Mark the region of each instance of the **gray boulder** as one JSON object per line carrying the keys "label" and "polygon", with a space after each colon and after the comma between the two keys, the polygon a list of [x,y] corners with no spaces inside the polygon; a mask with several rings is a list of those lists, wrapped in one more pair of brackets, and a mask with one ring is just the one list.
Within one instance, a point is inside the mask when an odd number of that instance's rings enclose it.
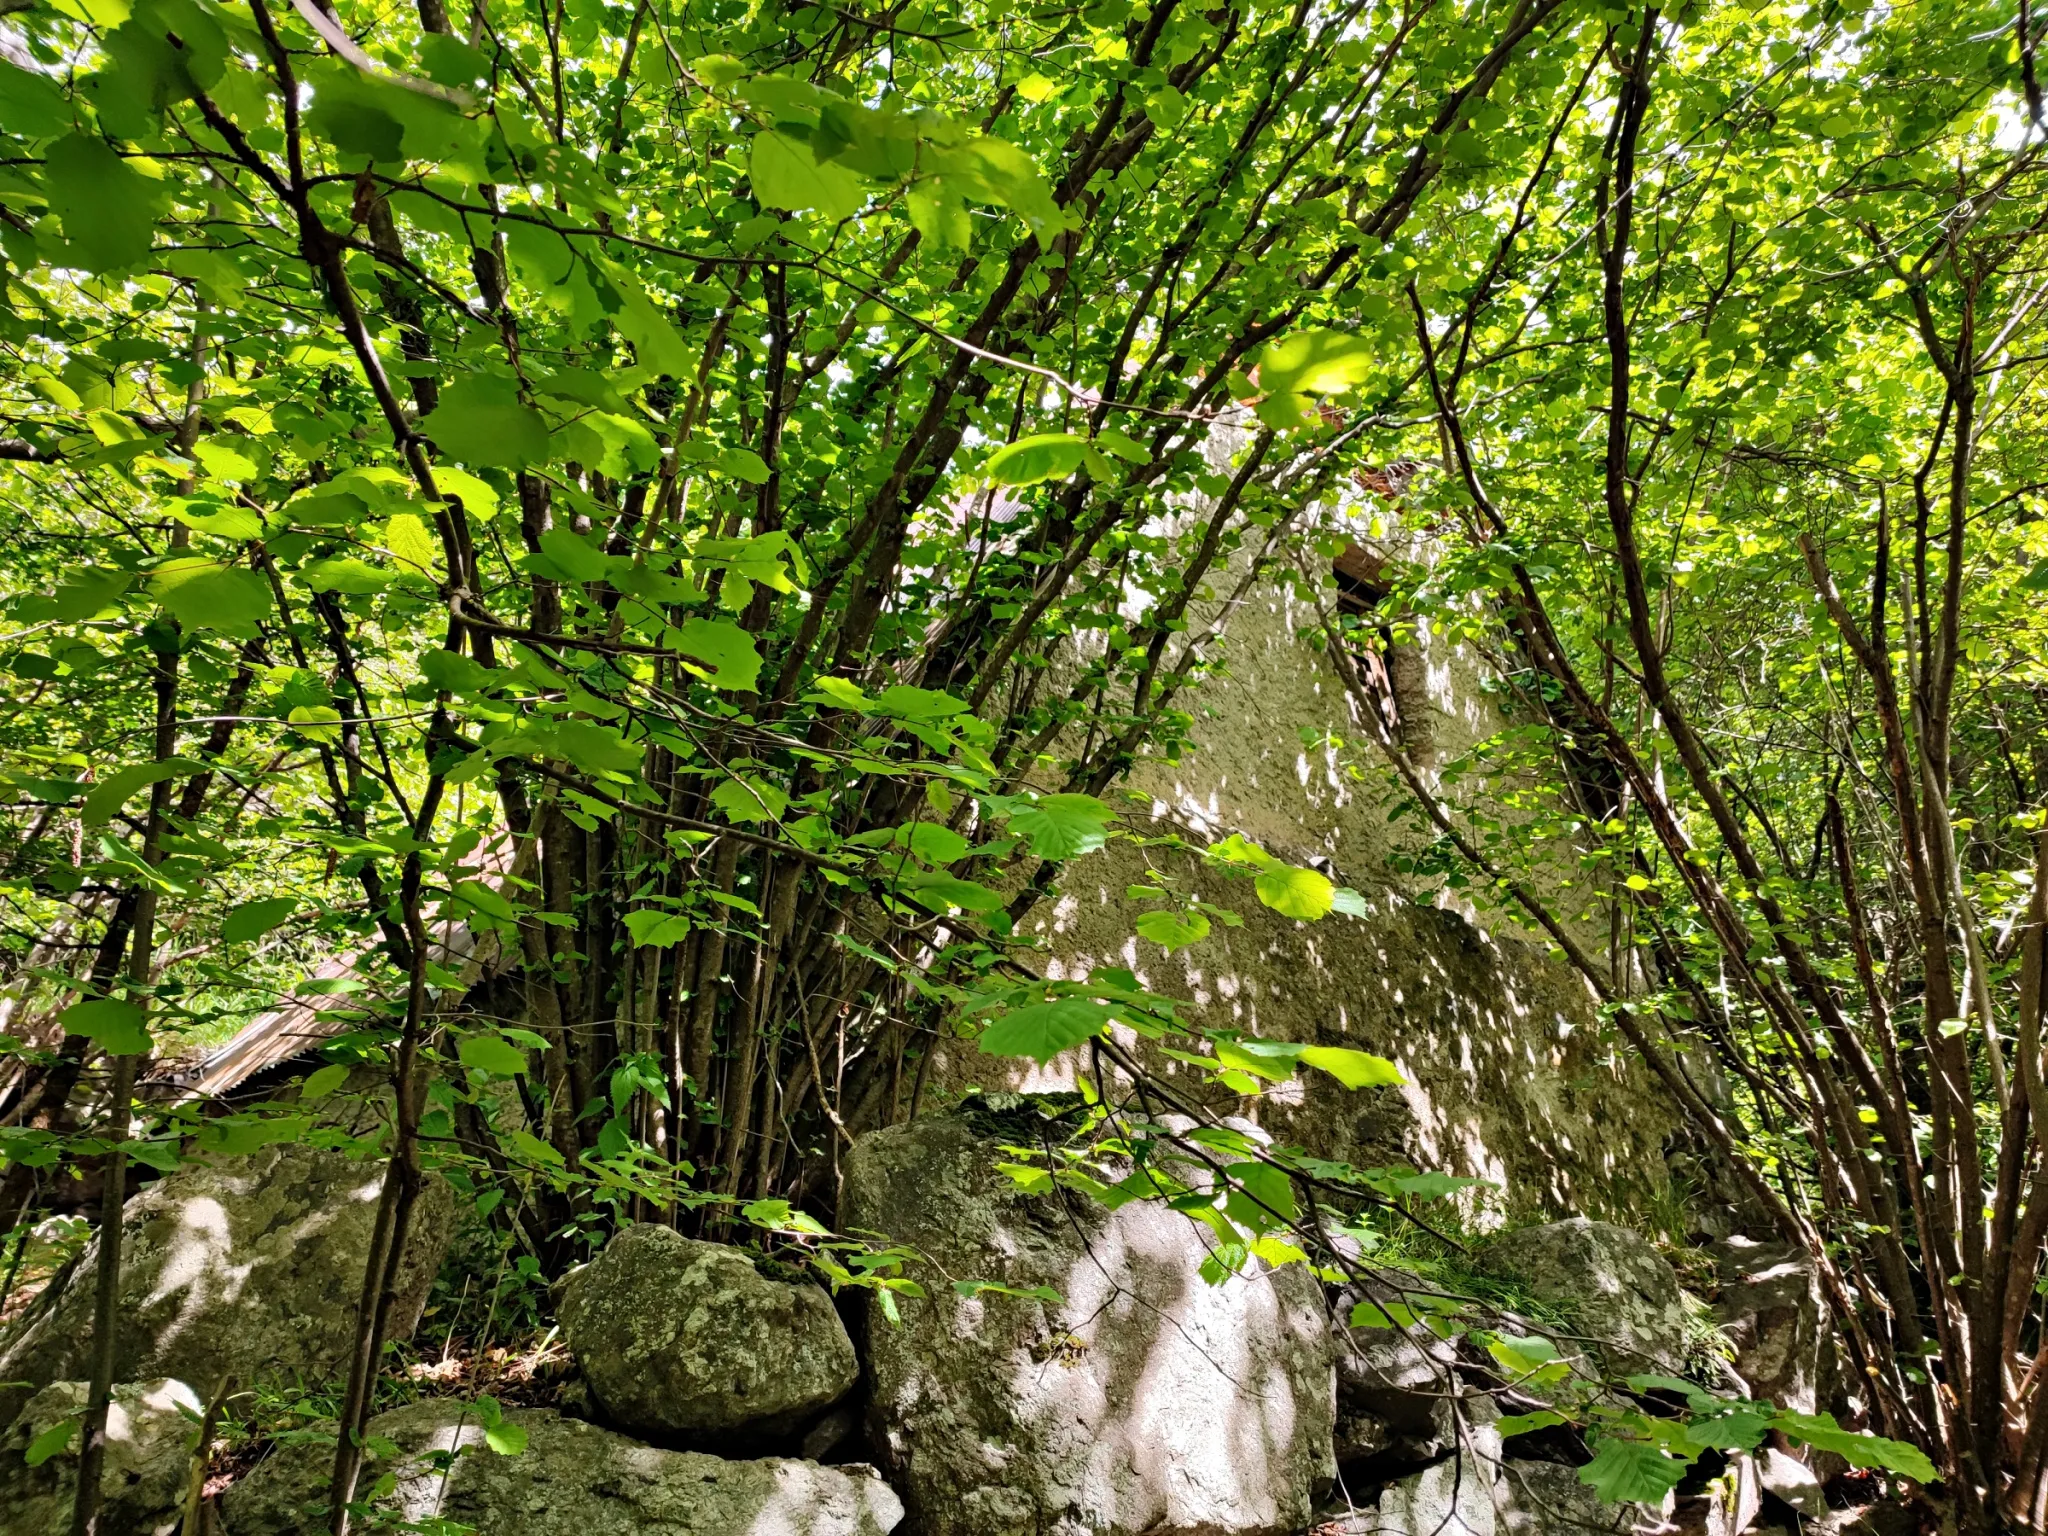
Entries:
{"label": "gray boulder", "polygon": [[[608,1430],[543,1409],[511,1411],[504,1420],[526,1434],[524,1450],[509,1456],[488,1449],[483,1428],[460,1400],[429,1399],[374,1417],[366,1428],[396,1444],[399,1454],[366,1469],[365,1486],[390,1474],[396,1483],[375,1507],[392,1521],[448,1520],[490,1536],[731,1536],[751,1532],[788,1536],[886,1536],[902,1518],[902,1503],[880,1479],[851,1468],[827,1468],[792,1459],[731,1461],[700,1453],[660,1450]],[[227,1492],[223,1509],[231,1536],[311,1536],[326,1528],[321,1518],[333,1453],[326,1444],[304,1443],[278,1449]]]}
{"label": "gray boulder", "polygon": [[1458,1453],[1390,1485],[1382,1491],[1375,1529],[1383,1536],[1496,1536],[1499,1524],[1492,1470],[1477,1456]]}
{"label": "gray boulder", "polygon": [[1766,1445],[1757,1455],[1762,1488],[1781,1500],[1799,1515],[1810,1518],[1824,1514],[1827,1508],[1820,1480],[1806,1464],[1783,1449]]}
{"label": "gray boulder", "polygon": [[1646,1504],[1604,1504],[1589,1485],[1580,1480],[1577,1468],[1553,1462],[1533,1461],[1506,1461],[1499,1469],[1495,1489],[1499,1536],[1628,1536],[1637,1532],[1654,1532],[1664,1524],[1660,1511]]}
{"label": "gray boulder", "polygon": [[[116,1384],[109,1403],[107,1444],[100,1485],[103,1499],[98,1536],[174,1536],[181,1526],[193,1444],[203,1407],[190,1387],[175,1379]],[[0,1536],[46,1536],[69,1529],[79,1481],[80,1435],[75,1432],[65,1450],[34,1467],[28,1466],[24,1454],[42,1433],[83,1413],[89,1389],[84,1381],[57,1381],[36,1392],[0,1442]]]}
{"label": "gray boulder", "polygon": [[[358,1301],[383,1173],[382,1163],[353,1160],[339,1152],[278,1143],[248,1156],[181,1168],[131,1197],[124,1210],[115,1380],[175,1377],[208,1394],[228,1372],[244,1387],[261,1380],[323,1379],[343,1368],[353,1344]],[[40,1384],[89,1376],[97,1244],[95,1240],[28,1321],[0,1346],[0,1380]],[[410,1337],[445,1249],[453,1199],[443,1181],[430,1177],[416,1205],[389,1336]],[[0,1422],[12,1419],[35,1387],[0,1389]]]}
{"label": "gray boulder", "polygon": [[[1316,1280],[1298,1267],[1249,1271],[1212,1285],[1200,1273],[1210,1251],[1203,1227],[1157,1203],[1133,1202],[1114,1211],[1064,1190],[1030,1196],[1003,1170],[1001,1145],[1035,1141],[1044,1128],[1030,1100],[1002,1112],[938,1115],[866,1135],[847,1156],[840,1225],[884,1233],[932,1261],[913,1271],[926,1295],[898,1297],[900,1326],[871,1301],[866,1325],[872,1434],[925,1536],[1101,1536],[1294,1532],[1309,1526],[1316,1494],[1332,1477],[1333,1388],[1326,1313]],[[955,1289],[964,1281],[991,1282],[1021,1293],[1048,1286],[1060,1299]]]}
{"label": "gray boulder", "polygon": [[1415,1473],[1388,1484],[1381,1492],[1374,1529],[1381,1536],[1497,1536],[1499,1520],[1497,1477],[1502,1463],[1502,1437],[1494,1426],[1500,1414],[1488,1396],[1476,1394],[1464,1399],[1453,1421],[1452,1454]]}
{"label": "gray boulder", "polygon": [[844,1396],[858,1380],[859,1360],[828,1295],[816,1285],[789,1283],[763,1276],[745,1254],[728,1246],[688,1239],[662,1225],[640,1224],[624,1228],[570,1283],[559,1314],[565,1340],[576,1357],[602,1418],[626,1430],[719,1444],[792,1435]]}
{"label": "gray boulder", "polygon": [[1884,1502],[1827,1511],[1817,1519],[1801,1522],[1808,1536],[1918,1536],[1921,1523],[1916,1511],[1901,1503]]}
{"label": "gray boulder", "polygon": [[1714,1246],[1720,1284],[1714,1313],[1734,1352],[1731,1363],[1753,1397],[1770,1401],[1782,1408],[1811,1414],[1829,1406],[1835,1390],[1835,1354],[1833,1332],[1818,1275],[1809,1257],[1787,1244],[1758,1242],[1736,1235]]}
{"label": "gray boulder", "polygon": [[1561,1222],[1509,1231],[1491,1238],[1476,1255],[1488,1271],[1522,1283],[1537,1299],[1567,1309],[1580,1332],[1600,1342],[1605,1368],[1617,1375],[1645,1373],[1684,1374],[1687,1368],[1688,1320],[1685,1299],[1672,1269],[1647,1240],[1626,1228],[1578,1216]]}

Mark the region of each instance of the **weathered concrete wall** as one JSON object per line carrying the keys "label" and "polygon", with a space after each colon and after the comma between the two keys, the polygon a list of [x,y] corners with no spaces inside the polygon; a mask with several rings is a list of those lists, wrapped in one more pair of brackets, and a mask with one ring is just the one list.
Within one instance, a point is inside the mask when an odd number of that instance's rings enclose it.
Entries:
{"label": "weathered concrete wall", "polygon": [[[1367,1166],[1401,1163],[1479,1176],[1501,1186],[1474,1203],[1480,1221],[1553,1212],[1625,1216],[1640,1224],[1668,1184],[1663,1146],[1677,1118],[1645,1071],[1606,1047],[1584,984],[1512,926],[1403,883],[1389,860],[1415,822],[1388,823],[1395,802],[1331,663],[1301,638],[1318,620],[1292,593],[1269,585],[1253,592],[1227,624],[1229,670],[1192,694],[1197,749],[1177,764],[1143,763],[1128,787],[1150,797],[1159,828],[1204,843],[1238,832],[1291,863],[1312,863],[1368,896],[1370,915],[1300,923],[1262,908],[1249,886],[1181,857],[1171,872],[1206,898],[1241,912],[1245,920],[1172,957],[1132,933],[1142,907],[1124,894],[1145,868],[1128,843],[1074,864],[1060,890],[1028,919],[1048,945],[1049,971],[1072,977],[1100,965],[1129,966],[1151,988],[1190,1001],[1189,1017],[1278,1038],[1357,1046],[1393,1058],[1410,1078],[1408,1087],[1350,1093],[1327,1081],[1285,1086],[1246,1111],[1287,1140]],[[1439,764],[1497,728],[1475,655],[1425,635],[1405,664],[1426,688],[1431,717],[1420,725]],[[1049,1088],[1071,1085],[1072,1060],[1020,1074],[962,1044],[947,1049],[940,1084]],[[1304,729],[1360,743],[1349,755],[1302,745]],[[1373,771],[1346,771],[1345,756]]]}

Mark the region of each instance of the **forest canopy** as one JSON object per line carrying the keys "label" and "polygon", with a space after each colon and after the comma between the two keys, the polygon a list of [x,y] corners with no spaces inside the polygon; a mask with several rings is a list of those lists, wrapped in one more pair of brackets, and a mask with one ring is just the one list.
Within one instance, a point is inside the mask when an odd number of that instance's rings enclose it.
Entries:
{"label": "forest canopy", "polygon": [[[1168,829],[1123,788],[1134,765],[1182,754],[1245,595],[1279,584],[1312,616],[1300,640],[1351,694],[1356,731],[1309,745],[1402,797],[1406,876],[1529,930],[1583,978],[1613,1050],[1643,1064],[1825,1279],[1894,1472],[1937,1474],[1963,1529],[2042,1528],[2048,1505],[2039,1257],[2048,1228],[2041,1024],[2048,863],[2045,117],[2030,6],[1737,3],[1634,10],[1577,0],[851,7],[657,0],[375,7],[318,0],[57,0],[8,7],[0,42],[0,479],[0,1207],[18,1263],[35,1221],[192,1157],[322,1137],[389,1166],[343,1425],[364,1422],[408,1213],[426,1176],[452,1181],[536,1291],[631,1218],[788,1242],[836,1285],[907,1286],[898,1256],[830,1233],[835,1168],[855,1134],[917,1113],[938,1039],[1041,1063],[1081,1047],[1092,1102],[1221,1112],[1302,1069],[1363,1090],[1395,1070],[1362,1050],[1242,1038],[1113,970],[1050,980],[1023,923],[1069,865],[1119,841],[1162,857],[1133,938],[1171,954],[1240,919],[1172,875],[1166,852],[1239,880],[1244,904],[1341,927],[1362,898],[1298,855]],[[1342,1264],[1326,1224],[1408,1199],[1383,1176],[1277,1151],[1238,1152],[1205,1205],[1222,1263]],[[1380,656],[1425,635],[1483,654],[1506,727],[1454,761],[1414,751]],[[262,1103],[178,1092],[181,1071],[285,1006],[293,1092]],[[1632,1478],[1661,1478],[1714,1444],[1613,1429]],[[321,1100],[378,1083],[386,1110],[360,1135],[320,1122]],[[1381,578],[1342,603],[1336,561],[1364,542]]]}

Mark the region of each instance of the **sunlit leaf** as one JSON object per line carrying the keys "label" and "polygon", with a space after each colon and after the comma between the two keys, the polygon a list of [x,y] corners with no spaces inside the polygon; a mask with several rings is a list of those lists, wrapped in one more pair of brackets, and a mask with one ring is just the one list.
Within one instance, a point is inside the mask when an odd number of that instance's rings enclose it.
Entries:
{"label": "sunlit leaf", "polygon": [[1043,1064],[1063,1051],[1101,1034],[1116,1017],[1107,1006],[1079,998],[1061,998],[1013,1009],[989,1025],[981,1035],[978,1048],[984,1055],[1028,1057]]}

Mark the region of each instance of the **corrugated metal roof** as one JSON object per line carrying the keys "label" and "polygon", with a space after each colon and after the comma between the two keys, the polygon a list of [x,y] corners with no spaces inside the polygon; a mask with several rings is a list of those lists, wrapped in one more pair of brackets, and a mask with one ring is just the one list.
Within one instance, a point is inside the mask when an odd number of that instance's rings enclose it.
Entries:
{"label": "corrugated metal roof", "polygon": [[[229,1040],[202,1057],[162,1060],[149,1071],[144,1083],[179,1100],[218,1097],[266,1071],[280,1066],[361,1025],[360,1015],[346,1008],[343,998],[321,992],[295,994],[279,1006],[256,1016]],[[493,935],[481,947],[466,924],[451,922],[429,937],[432,960],[461,976],[463,991],[475,983],[496,957],[499,947]],[[499,839],[481,860],[481,877],[496,889],[530,857],[525,847],[511,860],[505,853],[506,839]],[[365,957],[362,951],[331,957],[314,968],[305,979],[308,985],[351,978]]]}

